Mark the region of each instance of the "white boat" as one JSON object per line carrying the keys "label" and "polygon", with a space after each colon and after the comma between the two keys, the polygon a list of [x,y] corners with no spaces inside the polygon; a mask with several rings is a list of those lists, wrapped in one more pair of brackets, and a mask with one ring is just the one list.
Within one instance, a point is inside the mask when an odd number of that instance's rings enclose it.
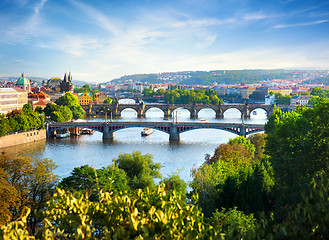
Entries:
{"label": "white boat", "polygon": [[147,136],[153,133],[153,129],[149,128],[144,128],[141,133],[141,136]]}
{"label": "white boat", "polygon": [[209,123],[209,121],[205,119],[200,119],[200,122],[203,123]]}
{"label": "white boat", "polygon": [[56,134],[56,138],[62,138],[69,137],[69,132],[64,132],[66,133],[58,133]]}

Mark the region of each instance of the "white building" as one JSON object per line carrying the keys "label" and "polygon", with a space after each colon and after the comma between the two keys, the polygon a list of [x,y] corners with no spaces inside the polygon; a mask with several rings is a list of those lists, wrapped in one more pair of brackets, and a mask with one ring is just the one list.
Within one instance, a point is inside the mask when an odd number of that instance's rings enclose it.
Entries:
{"label": "white building", "polygon": [[0,113],[2,114],[6,114],[10,111],[11,111],[15,109],[22,109],[24,105],[28,102],[28,92],[21,89],[16,90],[12,88],[0,88]]}
{"label": "white building", "polygon": [[276,101],[274,93],[273,95],[268,94],[268,95],[265,96],[265,105],[269,105],[276,104]]}
{"label": "white building", "polygon": [[307,95],[295,95],[297,96],[293,96],[290,100],[290,105],[307,105],[309,100],[311,96]]}

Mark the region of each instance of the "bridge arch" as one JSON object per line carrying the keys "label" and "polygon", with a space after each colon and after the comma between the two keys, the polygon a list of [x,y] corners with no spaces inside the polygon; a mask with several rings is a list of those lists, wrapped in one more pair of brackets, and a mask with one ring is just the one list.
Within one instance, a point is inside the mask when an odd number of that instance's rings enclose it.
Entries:
{"label": "bridge arch", "polygon": [[257,115],[254,113],[259,113],[256,111],[260,110],[264,111],[266,114],[266,116],[269,116],[270,114],[267,109],[263,108],[259,106],[255,107],[251,107],[249,108],[250,114],[250,116]]}
{"label": "bridge arch", "polygon": [[216,110],[210,107],[206,107],[199,109],[197,112],[198,119],[199,118],[206,118],[202,115],[204,115],[204,112],[206,112],[210,110],[213,114],[214,119],[217,115],[217,114]]}
{"label": "bridge arch", "polygon": [[146,118],[149,118],[149,116],[152,112],[153,111],[158,110],[160,116],[159,117],[163,118],[165,114],[165,112],[160,107],[152,106],[153,107],[145,108],[144,112],[145,110],[145,114]]}
{"label": "bridge arch", "polygon": [[128,98],[122,98],[118,99],[118,104],[135,104],[139,102],[137,98],[132,98],[126,97]]}
{"label": "bridge arch", "polygon": [[241,118],[242,114],[241,108],[240,110],[238,107],[229,107],[231,108],[227,108],[222,110],[223,118],[228,118],[227,116],[228,114],[233,116],[230,118]]}
{"label": "bridge arch", "polygon": [[138,109],[136,107],[130,106],[122,106],[124,107],[119,107],[118,111],[118,115],[121,117],[130,118],[134,118],[136,117],[137,119],[138,113]]}
{"label": "bridge arch", "polygon": [[178,117],[179,119],[179,116],[183,116],[185,119],[185,117],[189,117],[193,114],[190,109],[187,108],[183,106],[178,106],[174,108],[173,107],[171,114],[172,112],[172,117],[176,116],[174,112],[177,112],[181,115],[178,115]]}

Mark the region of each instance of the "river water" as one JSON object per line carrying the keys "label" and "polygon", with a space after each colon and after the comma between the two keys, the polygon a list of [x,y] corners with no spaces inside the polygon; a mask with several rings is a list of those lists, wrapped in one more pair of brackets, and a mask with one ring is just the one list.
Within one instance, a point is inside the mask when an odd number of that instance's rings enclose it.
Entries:
{"label": "river water", "polygon": [[[96,168],[106,167],[112,163],[113,159],[122,153],[131,153],[134,151],[139,151],[143,154],[152,154],[154,162],[160,163],[162,166],[161,173],[163,177],[167,177],[172,174],[176,173],[187,183],[192,180],[191,169],[198,167],[203,164],[205,155],[208,154],[213,155],[215,148],[238,135],[220,130],[204,129],[189,131],[181,134],[181,139],[179,143],[175,143],[169,142],[169,135],[160,131],[154,130],[153,134],[146,137],[141,137],[141,132],[142,128],[128,128],[115,132],[115,139],[112,141],[102,139],[102,134],[97,132],[92,135],[84,135],[62,139],[51,139],[4,149],[2,151],[17,155],[29,156],[35,158],[45,158],[52,159],[58,166],[54,173],[61,178],[68,176],[74,167],[78,167],[87,164]],[[224,114],[224,119],[216,119],[214,110],[208,109],[200,110],[199,119],[190,119],[188,110],[180,109],[177,112],[177,118],[178,122],[199,121],[204,118],[210,122],[220,122],[241,123],[240,112],[236,109],[227,110]],[[127,109],[123,111],[121,119],[114,121],[163,121],[163,112],[159,109],[154,108],[147,111],[145,119],[138,119],[135,111],[131,109]],[[244,121],[247,123],[264,124],[267,120],[264,110],[256,109],[257,114],[251,114],[251,119]],[[105,121],[104,116],[97,116],[99,117],[89,119],[89,121]]]}

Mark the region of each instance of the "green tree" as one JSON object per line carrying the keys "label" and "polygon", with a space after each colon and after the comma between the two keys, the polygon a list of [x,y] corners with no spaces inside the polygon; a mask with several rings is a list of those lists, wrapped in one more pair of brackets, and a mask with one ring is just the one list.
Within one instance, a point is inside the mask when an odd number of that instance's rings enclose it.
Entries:
{"label": "green tree", "polygon": [[81,118],[83,117],[85,112],[84,112],[83,108],[79,105],[77,97],[69,92],[68,91],[65,95],[56,100],[56,104],[69,107],[72,112],[73,116],[73,118]]}
{"label": "green tree", "polygon": [[124,171],[125,170],[120,169],[115,165],[111,165],[105,168],[95,169],[87,165],[83,166],[74,168],[70,176],[66,177],[62,179],[58,186],[63,189],[71,191],[73,190],[78,191],[84,194],[87,193],[91,200],[96,200],[98,196],[100,190],[111,192],[115,194],[121,191],[129,190],[128,184],[128,180]]}
{"label": "green tree", "polygon": [[2,114],[0,114],[0,137],[5,136],[8,132],[12,131],[11,130],[10,124],[8,118],[4,117],[6,116]]}
{"label": "green tree", "polygon": [[184,180],[183,180],[176,174],[174,174],[170,176],[169,177],[162,180],[161,183],[164,183],[166,191],[173,190],[174,190],[182,196],[182,198],[186,198],[187,189],[187,185]]}
{"label": "green tree", "polygon": [[103,103],[106,104],[112,104],[112,99],[110,98],[106,98],[108,99],[105,99]]}
{"label": "green tree", "polygon": [[135,151],[131,154],[120,154],[116,160],[115,158],[115,162],[117,166],[125,171],[129,180],[129,185],[131,189],[145,188],[148,187],[152,189],[155,185],[154,182],[154,178],[161,178],[161,174],[159,172],[161,165],[158,163],[153,163],[153,159],[152,155],[148,154],[142,155],[140,151]]}
{"label": "green tree", "polygon": [[38,212],[45,207],[45,203],[49,200],[52,195],[51,193],[58,180],[57,176],[51,172],[57,167],[51,160],[45,159],[35,159],[24,157],[16,157],[0,156],[0,166],[6,173],[5,179],[18,191],[13,195],[13,199],[18,195],[18,205],[10,206],[11,215],[11,219],[17,219],[25,207],[29,207],[32,211],[27,220],[27,228],[34,234],[38,226],[42,220],[42,216],[38,215]]}
{"label": "green tree", "polygon": [[268,121],[265,125],[265,131],[267,134],[265,148],[265,153],[269,155],[269,159],[273,167],[277,184],[276,187],[278,192],[276,201],[277,211],[284,215],[290,209],[294,208],[301,198],[301,194],[312,179],[322,171],[327,171],[327,167],[329,156],[329,127],[329,100],[321,99],[318,104],[311,108],[300,107],[296,112],[284,113],[275,108],[274,114],[269,117]]}

